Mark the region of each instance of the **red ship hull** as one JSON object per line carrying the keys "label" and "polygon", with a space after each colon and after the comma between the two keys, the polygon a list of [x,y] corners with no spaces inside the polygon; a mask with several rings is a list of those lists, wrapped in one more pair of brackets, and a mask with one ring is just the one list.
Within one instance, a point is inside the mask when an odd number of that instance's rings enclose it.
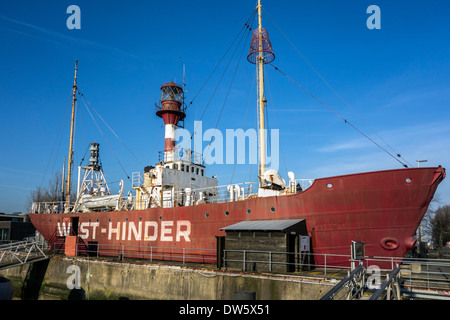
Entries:
{"label": "red ship hull", "polygon": [[[216,236],[225,236],[221,228],[246,220],[305,219],[308,233],[312,240],[312,251],[316,254],[328,254],[349,255],[351,241],[365,241],[365,256],[405,257],[406,251],[413,248],[415,241],[413,237],[439,184],[445,178],[445,168],[414,168],[382,171],[316,179],[311,187],[302,192],[290,195],[254,198],[241,201],[170,208],[155,208],[131,211],[54,214],[43,214],[29,213],[35,228],[49,241],[56,236],[64,236],[75,226],[75,232],[87,243],[97,243],[101,245],[126,245],[129,251],[132,245],[136,253],[147,252],[149,247],[183,248],[195,249],[196,259],[190,258],[185,260],[212,259],[206,262],[215,262]],[[329,256],[326,264],[335,265],[348,264],[348,258]],[[323,260],[317,255],[314,262],[321,264]]]}

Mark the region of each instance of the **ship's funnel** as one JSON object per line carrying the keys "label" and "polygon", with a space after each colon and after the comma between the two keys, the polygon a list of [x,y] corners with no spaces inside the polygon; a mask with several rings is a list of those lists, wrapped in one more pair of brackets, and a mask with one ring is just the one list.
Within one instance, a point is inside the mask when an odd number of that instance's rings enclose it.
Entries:
{"label": "ship's funnel", "polygon": [[251,39],[250,50],[247,58],[250,63],[257,64],[260,55],[260,51],[262,53],[263,63],[266,64],[270,63],[274,61],[275,57],[267,30],[263,28],[258,28],[253,31],[252,40]]}

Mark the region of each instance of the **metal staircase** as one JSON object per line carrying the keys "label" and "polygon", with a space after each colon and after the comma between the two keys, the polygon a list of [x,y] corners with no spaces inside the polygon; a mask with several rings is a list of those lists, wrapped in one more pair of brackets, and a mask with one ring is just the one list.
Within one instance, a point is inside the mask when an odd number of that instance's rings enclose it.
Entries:
{"label": "metal staircase", "polygon": [[361,264],[351,271],[347,277],[343,279],[334,287],[327,293],[320,300],[351,300],[360,298],[364,293],[366,268]]}
{"label": "metal staircase", "polygon": [[390,273],[383,275],[387,278],[380,284],[375,284],[371,283],[372,279],[365,266],[361,263],[349,273],[347,277],[342,280],[321,298],[321,300],[400,300],[409,299],[432,300],[450,300],[450,263],[446,262],[428,260],[427,262],[419,261],[410,262],[406,261],[394,268]]}
{"label": "metal staircase", "polygon": [[[59,254],[60,253],[64,254],[65,253],[66,243],[66,236],[59,236],[58,234],[58,230],[55,230],[55,231],[49,241],[49,251],[50,251],[55,254]],[[70,232],[69,236],[76,236],[77,238],[77,254],[82,254],[87,255],[88,251],[88,244],[82,239],[77,235],[73,229],[71,229]]]}

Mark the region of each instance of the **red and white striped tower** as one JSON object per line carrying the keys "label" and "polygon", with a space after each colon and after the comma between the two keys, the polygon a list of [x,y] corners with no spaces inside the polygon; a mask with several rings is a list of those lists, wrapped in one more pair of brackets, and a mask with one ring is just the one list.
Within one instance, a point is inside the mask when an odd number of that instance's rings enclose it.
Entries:
{"label": "red and white striped tower", "polygon": [[162,118],[165,124],[165,146],[164,161],[169,162],[174,161],[175,135],[176,125],[187,116],[182,108],[183,102],[183,89],[178,85],[173,82],[171,82],[161,86],[161,101],[160,99],[161,108],[156,113],[156,115]]}

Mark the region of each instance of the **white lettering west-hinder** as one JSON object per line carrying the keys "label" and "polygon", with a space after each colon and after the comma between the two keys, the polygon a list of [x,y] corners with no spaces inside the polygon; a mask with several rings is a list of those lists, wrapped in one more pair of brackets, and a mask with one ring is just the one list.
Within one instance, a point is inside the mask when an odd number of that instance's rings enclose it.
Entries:
{"label": "white lettering west-hinder", "polygon": [[[169,242],[178,242],[183,241],[190,242],[191,226],[191,222],[186,220],[182,220],[178,221],[163,221],[159,222],[155,221],[140,221],[136,223],[131,221],[119,222],[114,223],[110,222],[104,227],[100,225],[100,222],[82,222],[79,226],[79,235],[81,239],[88,239],[95,240],[99,238],[100,234],[106,235],[108,240],[141,241],[142,240],[150,242],[154,241]],[[58,222],[58,229],[60,236],[65,236],[67,232],[64,223],[62,229]]]}

